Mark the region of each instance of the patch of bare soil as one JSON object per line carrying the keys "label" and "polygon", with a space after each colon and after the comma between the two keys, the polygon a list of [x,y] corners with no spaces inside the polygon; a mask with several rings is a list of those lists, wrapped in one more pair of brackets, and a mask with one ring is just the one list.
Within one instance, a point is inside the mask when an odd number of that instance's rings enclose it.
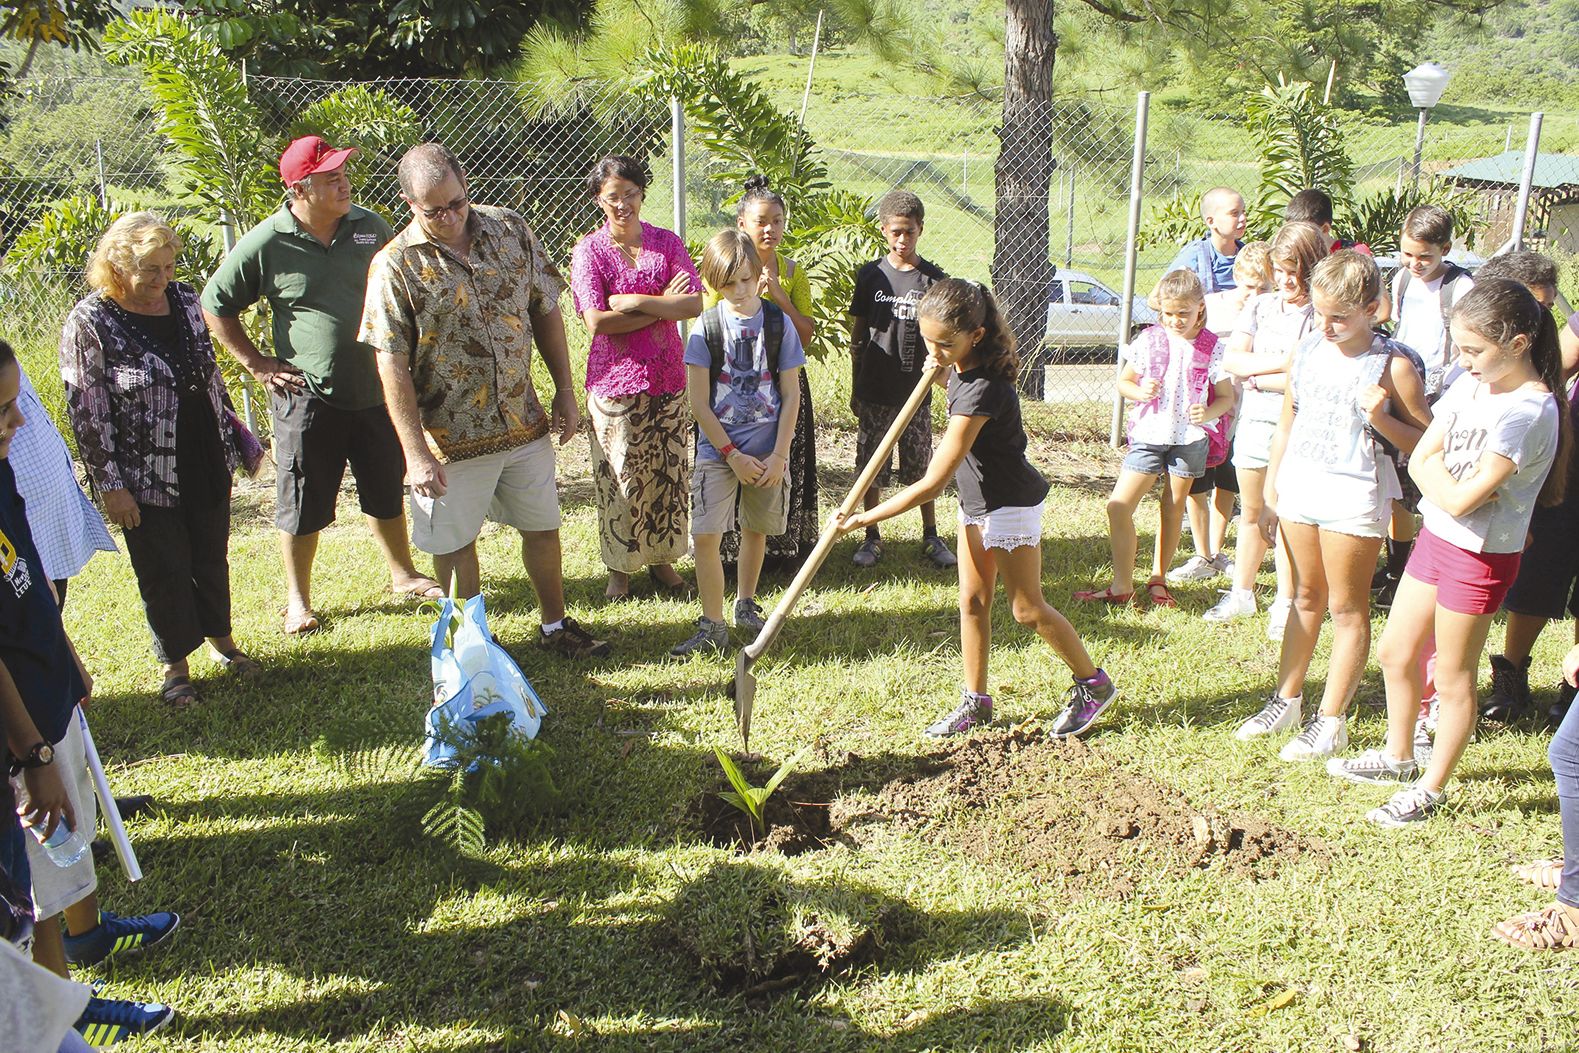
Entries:
{"label": "patch of bare soil", "polygon": [[[764,807],[764,830],[745,813],[719,796],[730,788],[720,772],[716,786],[702,793],[692,805],[692,815],[707,841],[720,847],[729,847],[741,851],[767,851],[792,856],[822,848],[837,839],[830,818],[830,803],[840,795],[842,782],[836,770],[790,773]],[[764,785],[777,769],[762,761],[749,759],[739,762],[746,779],[754,786]]]}
{"label": "patch of bare soil", "polygon": [[914,774],[891,782],[878,793],[878,814],[866,813],[861,821],[883,820],[927,827],[980,860],[1067,882],[1071,888],[1096,895],[1131,896],[1142,876],[1173,875],[1216,864],[1232,876],[1256,880],[1275,874],[1278,868],[1310,853],[1325,854],[1321,844],[1253,817],[1195,809],[1178,791],[1113,763],[1101,750],[1078,740],[1052,740],[1035,725],[982,733],[924,757]]}

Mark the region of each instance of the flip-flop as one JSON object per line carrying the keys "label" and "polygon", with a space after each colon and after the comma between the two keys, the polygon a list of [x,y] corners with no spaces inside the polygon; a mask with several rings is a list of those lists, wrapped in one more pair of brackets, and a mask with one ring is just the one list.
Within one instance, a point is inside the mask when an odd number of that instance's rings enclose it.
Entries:
{"label": "flip-flop", "polygon": [[288,609],[283,609],[279,612],[284,620],[283,631],[286,635],[305,635],[319,630],[321,625],[316,613],[309,609],[304,615],[298,617],[293,621]]}
{"label": "flip-flop", "polygon": [[263,665],[238,648],[226,652],[214,651],[215,660],[229,672],[245,680],[255,679],[263,673]]}
{"label": "flip-flop", "polygon": [[428,600],[442,600],[447,595],[443,587],[435,582],[426,585],[418,584],[403,588],[397,588],[392,585],[390,589],[391,593],[399,598],[423,601]]}
{"label": "flip-flop", "polygon": [[166,677],[160,688],[160,696],[167,704],[178,710],[184,710],[199,701],[199,697],[188,675]]}
{"label": "flip-flop", "polygon": [[665,582],[656,575],[650,566],[648,570],[649,578],[656,590],[660,593],[682,599],[689,599],[694,595],[693,586],[682,577],[677,574],[677,580],[673,582]]}
{"label": "flip-flop", "polygon": [[1130,603],[1134,600],[1135,594],[1133,590],[1127,593],[1117,593],[1109,586],[1100,590],[1081,590],[1073,593],[1073,599],[1082,602],[1100,602],[1116,606],[1122,606]]}

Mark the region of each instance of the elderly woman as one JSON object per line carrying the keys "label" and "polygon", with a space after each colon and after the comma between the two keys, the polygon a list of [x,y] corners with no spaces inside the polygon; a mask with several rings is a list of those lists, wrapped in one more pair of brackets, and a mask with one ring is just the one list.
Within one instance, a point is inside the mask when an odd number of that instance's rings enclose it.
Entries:
{"label": "elderly woman", "polygon": [[194,288],[172,280],[181,240],[163,219],[147,211],[117,219],[103,236],[89,263],[88,281],[95,291],[74,307],[64,325],[59,353],[69,416],[83,461],[109,521],[121,526],[164,677],[160,694],[171,705],[182,709],[197,700],[187,658],[207,638],[219,661],[234,674],[252,678],[261,669],[232,639],[228,546],[232,473],[246,459],[255,468],[256,443],[234,417]]}
{"label": "elderly woman", "polygon": [[599,518],[601,556],[610,573],[606,595],[613,601],[630,595],[630,574],[645,566],[660,587],[683,595],[689,588],[671,566],[687,549],[690,418],[685,393],[683,346],[676,322],[696,317],[701,311],[701,281],[679,236],[639,219],[649,177],[640,161],[613,155],[599,161],[588,175],[587,188],[608,222],[581,240],[574,249],[571,285],[575,308],[592,336],[587,369],[588,409],[593,431],[592,451]]}

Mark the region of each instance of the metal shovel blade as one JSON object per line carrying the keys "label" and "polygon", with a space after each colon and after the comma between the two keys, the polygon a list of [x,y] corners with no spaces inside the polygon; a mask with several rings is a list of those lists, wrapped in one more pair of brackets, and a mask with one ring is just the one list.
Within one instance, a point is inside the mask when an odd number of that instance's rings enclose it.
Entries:
{"label": "metal shovel blade", "polygon": [[757,681],[751,670],[753,660],[744,647],[737,655],[736,671],[731,693],[734,700],[735,717],[743,745],[748,745],[753,704]]}

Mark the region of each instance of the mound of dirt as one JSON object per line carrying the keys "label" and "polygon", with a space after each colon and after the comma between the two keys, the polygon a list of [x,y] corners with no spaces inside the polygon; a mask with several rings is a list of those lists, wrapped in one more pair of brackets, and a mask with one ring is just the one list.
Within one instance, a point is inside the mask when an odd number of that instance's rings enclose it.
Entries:
{"label": "mound of dirt", "polygon": [[1325,849],[1318,843],[1251,817],[1199,811],[1174,789],[1116,765],[1097,748],[1077,740],[1051,740],[1036,726],[982,732],[923,758],[915,774],[891,782],[879,792],[876,814],[868,812],[863,821],[886,820],[926,827],[980,860],[1054,879],[1087,894],[1129,897],[1142,877],[1181,873],[1215,864],[1231,875],[1255,880],[1273,875],[1279,866]]}

